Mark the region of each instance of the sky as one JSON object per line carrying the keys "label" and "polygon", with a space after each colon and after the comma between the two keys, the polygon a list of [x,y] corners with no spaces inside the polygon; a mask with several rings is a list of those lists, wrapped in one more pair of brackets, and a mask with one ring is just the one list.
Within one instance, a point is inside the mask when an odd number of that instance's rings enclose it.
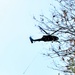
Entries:
{"label": "sky", "polygon": [[50,65],[50,59],[42,55],[42,51],[43,52],[45,51],[45,47],[47,44],[48,43],[40,42],[39,44],[39,42],[31,44],[30,40],[29,39],[30,36],[34,37],[38,37],[42,35],[42,34],[39,30],[39,29],[34,25],[38,22],[34,21],[33,16],[37,16],[35,17],[39,18],[39,15],[42,14],[48,15],[49,8],[48,8],[51,1],[50,0],[46,1],[48,0],[40,0],[42,1],[38,0],[0,0],[0,75],[48,75],[52,74],[54,75],[58,75],[58,72],[51,69],[46,66]]}

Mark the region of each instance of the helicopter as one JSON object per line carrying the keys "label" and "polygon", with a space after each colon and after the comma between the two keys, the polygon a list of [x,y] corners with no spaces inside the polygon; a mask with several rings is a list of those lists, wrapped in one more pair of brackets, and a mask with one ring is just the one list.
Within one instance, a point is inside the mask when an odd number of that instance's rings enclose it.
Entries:
{"label": "helicopter", "polygon": [[38,26],[40,29],[41,30],[47,34],[42,36],[42,37],[38,39],[34,39],[30,36],[29,38],[31,42],[32,43],[36,41],[42,41],[46,42],[53,41],[58,41],[59,38],[56,36],[51,35],[55,33],[50,34],[45,31],[42,27]]}

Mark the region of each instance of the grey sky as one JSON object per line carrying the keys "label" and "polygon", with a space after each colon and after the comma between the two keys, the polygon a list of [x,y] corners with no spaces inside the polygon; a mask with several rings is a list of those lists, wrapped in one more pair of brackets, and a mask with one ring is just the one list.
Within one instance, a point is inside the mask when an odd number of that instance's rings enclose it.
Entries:
{"label": "grey sky", "polygon": [[23,75],[23,73],[26,69],[30,63],[31,63],[30,67],[29,67],[24,75],[48,75],[52,74],[53,75],[57,75],[57,72],[52,70],[48,68],[47,67],[48,64],[50,64],[49,61],[49,59],[41,55],[42,51],[43,52],[42,50],[45,50],[44,47],[46,44],[45,45],[42,41],[42,43],[37,43],[31,44],[29,40],[29,36],[40,36],[41,34],[38,29],[38,28],[35,27],[36,22],[33,19],[33,15],[34,15],[38,18],[39,15],[42,14],[48,15],[47,11],[50,9],[48,9],[49,5],[49,2],[51,1],[47,0],[49,1],[41,0],[42,1],[38,0],[1,0],[0,3],[0,75]]}

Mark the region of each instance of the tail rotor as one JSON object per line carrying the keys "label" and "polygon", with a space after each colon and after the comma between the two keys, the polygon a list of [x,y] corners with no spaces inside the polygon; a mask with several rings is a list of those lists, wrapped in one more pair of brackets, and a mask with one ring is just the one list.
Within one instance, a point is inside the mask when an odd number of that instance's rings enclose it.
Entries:
{"label": "tail rotor", "polygon": [[29,38],[31,42],[32,44],[33,42],[33,41],[32,37],[29,37]]}

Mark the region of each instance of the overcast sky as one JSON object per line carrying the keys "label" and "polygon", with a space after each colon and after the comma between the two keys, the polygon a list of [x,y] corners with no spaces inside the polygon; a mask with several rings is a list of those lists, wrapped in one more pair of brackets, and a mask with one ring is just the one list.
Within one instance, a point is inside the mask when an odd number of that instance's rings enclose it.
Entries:
{"label": "overcast sky", "polygon": [[50,74],[54,75],[58,75],[58,72],[50,69],[46,66],[50,66],[51,62],[50,64],[50,59],[42,55],[41,53],[45,51],[45,47],[47,44],[48,43],[40,42],[39,44],[39,42],[32,44],[30,43],[29,36],[37,37],[38,35],[38,38],[41,34],[41,33],[35,25],[37,23],[33,20],[33,16],[36,16],[38,18],[40,14],[43,14],[48,15],[50,0],[46,1],[48,0],[0,0],[0,75],[52,75]]}

